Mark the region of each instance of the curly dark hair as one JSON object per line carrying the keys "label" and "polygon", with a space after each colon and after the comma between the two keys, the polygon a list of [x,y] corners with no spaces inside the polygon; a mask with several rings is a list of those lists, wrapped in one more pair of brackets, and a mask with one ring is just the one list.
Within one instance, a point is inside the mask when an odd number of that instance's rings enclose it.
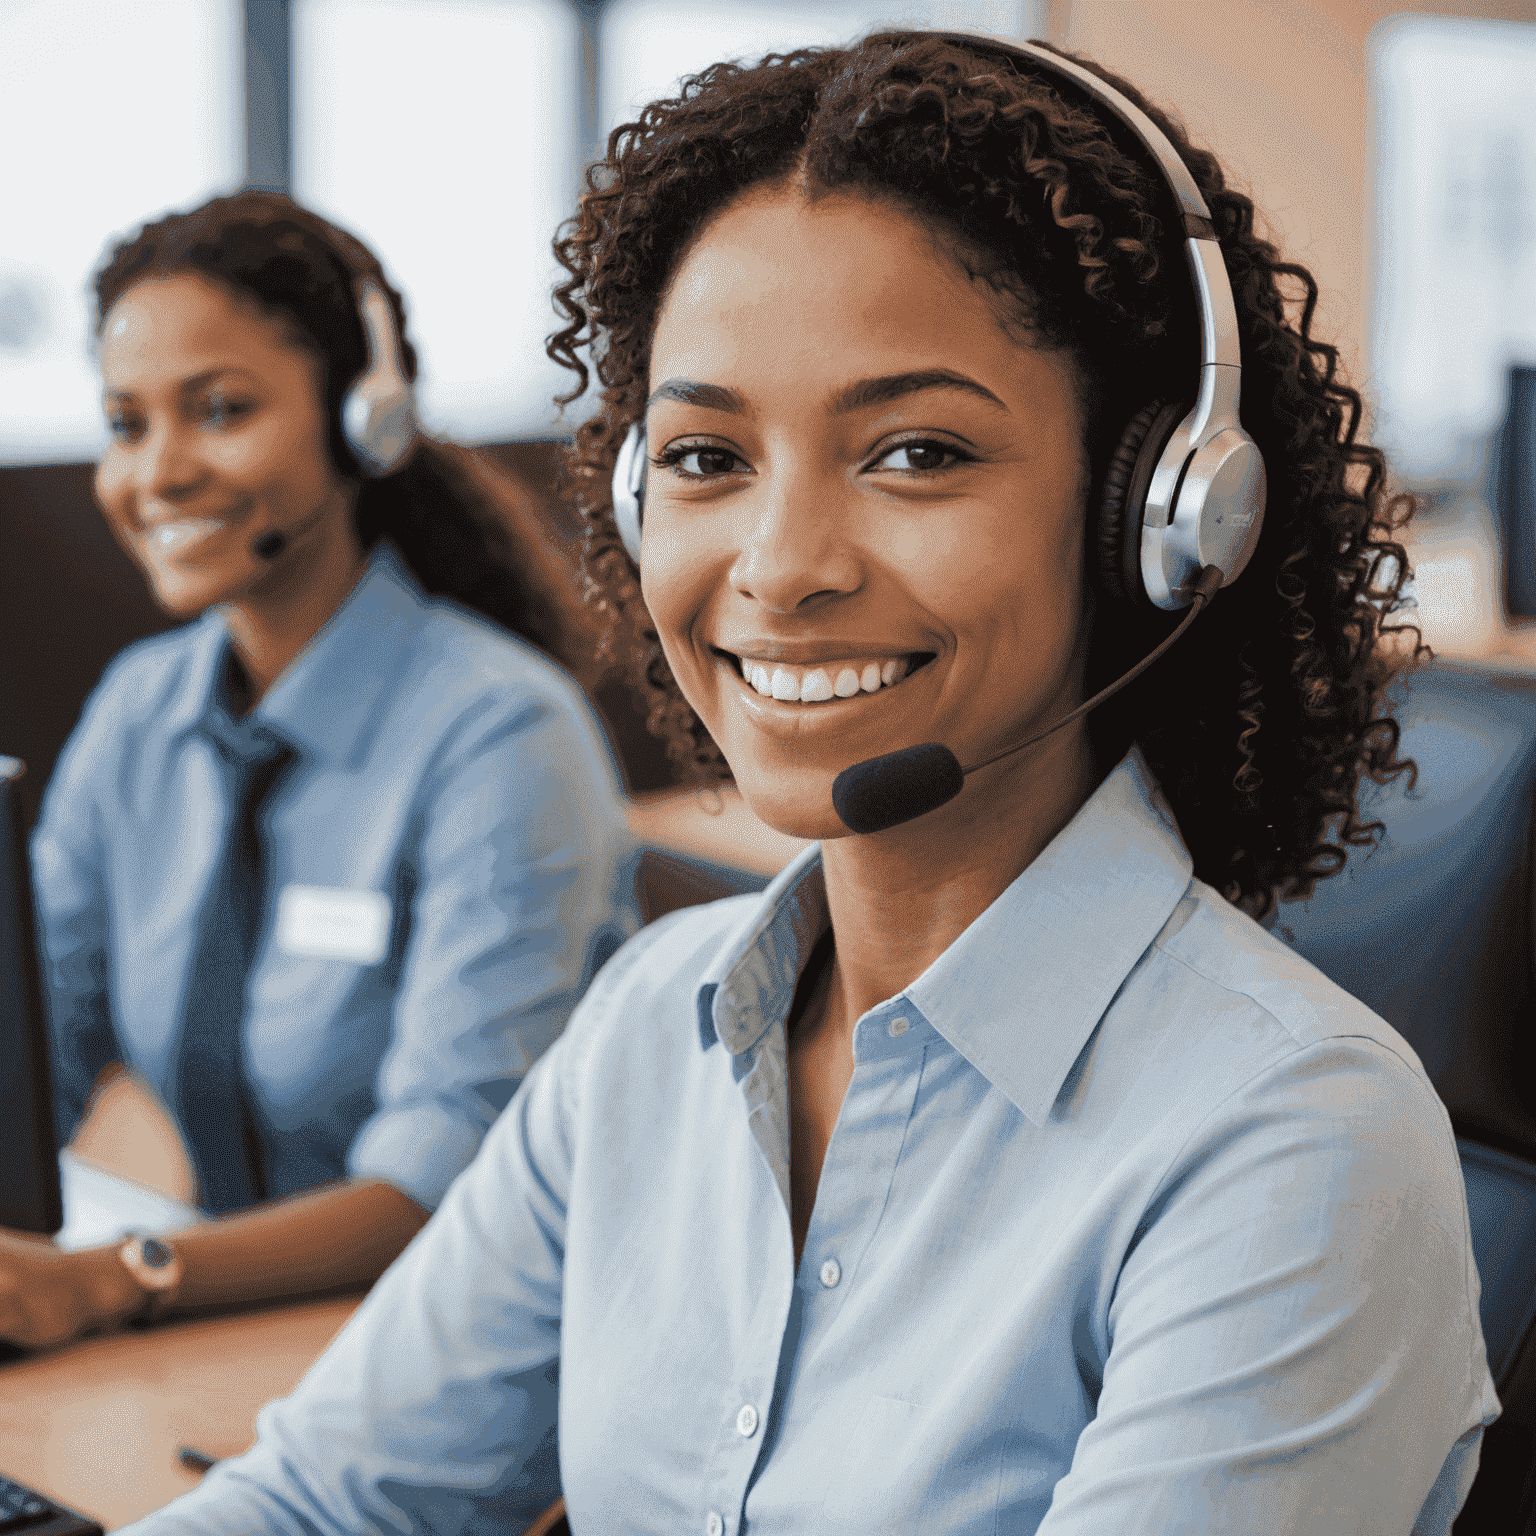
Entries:
{"label": "curly dark hair", "polygon": [[342,431],[341,409],[347,390],[367,365],[367,343],[357,304],[356,284],[366,276],[379,285],[394,309],[407,374],[416,378],[417,357],[406,332],[404,300],[386,279],[379,262],[360,241],[282,194],[248,190],[155,220],[115,246],[94,279],[98,331],[115,301],[140,280],[189,272],[210,278],[282,324],[294,342],[320,363],[330,456],[341,474],[361,482],[353,516],[365,550],[387,535],[427,592],[456,600],[574,666],[594,650],[590,621],[575,599],[576,575],[550,539],[535,503],[468,448],[425,436],[401,470],[379,479],[365,479]]}
{"label": "curly dark hair", "polygon": [[[690,237],[746,187],[795,179],[815,191],[846,188],[885,198],[920,218],[1036,342],[1071,354],[1084,385],[1094,495],[1125,424],[1148,401],[1190,399],[1199,364],[1193,291],[1182,261],[1183,226],[1164,180],[1137,141],[1072,84],[1030,71],[1005,53],[928,32],[879,32],[850,46],[771,55],[755,67],[717,63],[615,132],[555,250],[569,275],[555,297],[569,323],[549,340],[550,355],[576,372],[573,400],[589,383],[581,349],[590,347],[603,405],[576,433],[569,474],[584,521],[587,592],[602,614],[610,653],[627,656],[650,699],[650,723],[700,772],[721,771],[719,754],[672,679],[612,517],[608,479],[625,431],[644,411],[652,327],[671,272]],[[1361,396],[1339,376],[1337,349],[1311,335],[1318,285],[1255,233],[1252,200],[1227,186],[1218,162],[1124,80],[1077,58],[1141,107],[1168,135],[1204,194],[1232,283],[1244,359],[1242,419],[1267,461],[1268,501],[1261,540],[1237,596],[1218,599],[1177,648],[1096,715],[1090,731],[1101,764],[1138,742],[1176,812],[1198,875],[1258,917],[1281,895],[1303,896],[1381,830],[1357,811],[1359,783],[1411,773],[1385,693],[1400,668],[1424,652],[1415,628],[1393,620],[1409,570],[1396,534],[1412,510],[1408,497],[1387,497],[1382,452],[1360,440]],[[1109,682],[1168,631],[1169,619],[1111,602],[1100,584],[1087,686]],[[1090,517],[1084,546],[1087,580],[1098,580]]]}

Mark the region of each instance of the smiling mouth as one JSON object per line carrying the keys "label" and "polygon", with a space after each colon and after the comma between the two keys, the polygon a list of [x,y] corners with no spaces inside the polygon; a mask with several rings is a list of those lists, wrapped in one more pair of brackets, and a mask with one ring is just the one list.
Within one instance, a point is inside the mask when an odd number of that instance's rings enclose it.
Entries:
{"label": "smiling mouth", "polygon": [[795,666],[780,662],[771,663],[724,651],[716,652],[733,663],[739,676],[759,695],[783,702],[819,704],[891,690],[935,658],[933,652],[915,652],[897,656],[844,658],[809,666]]}
{"label": "smiling mouth", "polygon": [[223,518],[185,517],[158,524],[147,532],[145,540],[156,552],[173,554],[200,542],[223,529],[227,525]]}

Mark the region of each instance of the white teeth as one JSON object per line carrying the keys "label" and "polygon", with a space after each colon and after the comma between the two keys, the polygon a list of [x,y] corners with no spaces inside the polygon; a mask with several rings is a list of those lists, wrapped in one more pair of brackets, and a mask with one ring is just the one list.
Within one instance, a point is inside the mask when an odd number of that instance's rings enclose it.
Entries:
{"label": "white teeth", "polygon": [[746,658],[740,660],[741,676],[758,694],[785,702],[815,703],[851,698],[861,693],[874,693],[903,679],[908,674],[908,662],[904,656],[882,662],[872,660],[859,667],[858,663],[837,664],[833,681],[833,668],[815,667],[803,672],[799,668],[776,667],[771,670],[765,664]]}
{"label": "white teeth", "polygon": [[159,525],[150,532],[148,540],[163,552],[172,552],[186,547],[221,529],[224,525],[221,520],[202,518],[183,518]]}
{"label": "white teeth", "polygon": [[830,699],[834,696],[834,690],[825,670],[818,668],[806,674],[802,681],[799,696],[802,702],[820,702]]}

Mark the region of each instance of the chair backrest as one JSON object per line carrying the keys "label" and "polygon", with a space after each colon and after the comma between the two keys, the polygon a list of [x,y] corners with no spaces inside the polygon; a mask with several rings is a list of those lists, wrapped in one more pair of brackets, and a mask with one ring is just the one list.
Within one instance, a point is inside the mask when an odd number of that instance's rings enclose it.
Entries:
{"label": "chair backrest", "polygon": [[1461,1139],[1458,1144],[1466,1186],[1473,1245],[1482,1287],[1482,1325],[1489,1366],[1497,1384],[1510,1377],[1517,1355],[1536,1322],[1536,1163]]}
{"label": "chair backrest", "polygon": [[1480,1312],[1489,1365],[1504,1409],[1499,1420],[1485,1432],[1478,1476],[1455,1527],[1456,1536],[1536,1536],[1536,1163],[1463,1140],[1458,1143],[1465,1180],[1473,1245],[1482,1284]]}
{"label": "chair backrest", "polygon": [[1536,796],[1536,676],[1436,663],[1413,677],[1397,716],[1403,728],[1402,751],[1418,763],[1417,786],[1365,787],[1361,808],[1384,824],[1385,836],[1373,853],[1352,852],[1344,872],[1321,883],[1310,901],[1282,904],[1274,922],[1277,934],[1395,1027],[1418,1054],[1462,1135],[1536,1159],[1536,969],[1533,965],[1532,833]]}

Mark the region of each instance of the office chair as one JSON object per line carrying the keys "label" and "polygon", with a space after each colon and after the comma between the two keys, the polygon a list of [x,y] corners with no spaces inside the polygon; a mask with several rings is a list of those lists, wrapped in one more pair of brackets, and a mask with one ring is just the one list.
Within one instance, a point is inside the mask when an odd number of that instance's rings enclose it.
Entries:
{"label": "office chair", "polygon": [[1382,844],[1368,856],[1352,854],[1344,873],[1321,884],[1308,902],[1282,904],[1274,924],[1278,935],[1393,1025],[1418,1054],[1452,1116],[1466,1184],[1474,1252],[1482,1280],[1481,1321],[1503,1416],[1484,1436],[1480,1472],[1455,1527],[1456,1536],[1536,1536],[1536,1066],[1536,989],[1533,836],[1536,814],[1536,676],[1437,662],[1411,677],[1397,717],[1403,728],[1402,752],[1418,763],[1418,783],[1362,792],[1362,809],[1386,827]]}
{"label": "office chair", "polygon": [[1361,810],[1386,826],[1382,845],[1369,854],[1351,853],[1345,872],[1320,884],[1310,901],[1282,904],[1274,925],[1279,936],[1394,1026],[1416,1051],[1450,1112],[1459,1136],[1536,1160],[1536,968],[1533,963],[1533,812],[1536,808],[1536,676],[1437,662],[1411,678],[1397,716],[1403,728],[1402,752],[1418,763],[1418,783],[1363,788]]}
{"label": "office chair", "polygon": [[1536,1162],[1462,1140],[1458,1143],[1466,1184],[1474,1250],[1482,1282],[1481,1312],[1489,1365],[1504,1409],[1500,1419],[1484,1433],[1480,1471],[1454,1529],[1455,1536],[1536,1536]]}

